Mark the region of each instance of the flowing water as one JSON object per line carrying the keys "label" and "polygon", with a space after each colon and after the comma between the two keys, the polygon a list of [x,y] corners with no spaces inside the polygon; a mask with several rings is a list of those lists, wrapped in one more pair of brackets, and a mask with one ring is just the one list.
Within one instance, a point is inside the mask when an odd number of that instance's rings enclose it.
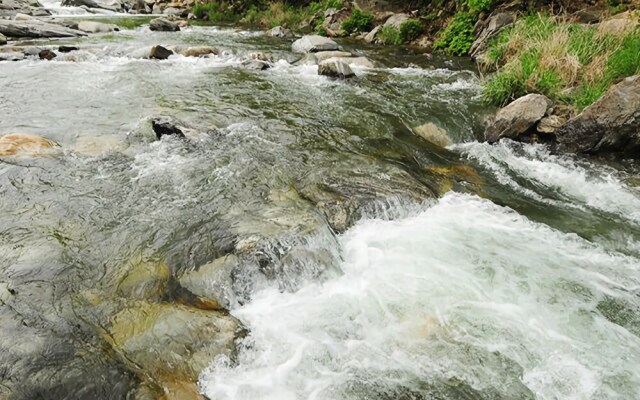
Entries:
{"label": "flowing water", "polygon": [[[197,383],[202,394],[215,399],[640,399],[640,192],[636,164],[610,163],[553,154],[545,147],[504,142],[491,146],[477,141],[487,109],[481,102],[479,80],[465,63],[416,55],[405,49],[379,49],[344,41],[341,46],[379,62],[376,69],[357,69],[354,80],[337,81],[318,76],[315,66],[297,66],[288,41],[233,28],[193,27],[177,33],[159,33],[143,28],[55,43],[80,45],[81,50],[47,61],[0,62],[0,133],[26,132],[42,135],[62,145],[56,154],[35,158],[8,157],[0,160],[0,398],[124,398],[132,389],[132,373],[105,350],[95,329],[129,299],[111,299],[131,257],[163,258],[178,278],[221,256],[238,255],[233,271],[205,282],[246,329],[233,354],[212,356]],[[218,47],[221,54],[208,58],[173,57],[162,62],[142,58],[156,44]],[[155,138],[148,121],[156,115],[170,115],[193,127],[193,139]],[[427,123],[444,128],[454,144],[442,149],[412,134],[410,128]],[[271,52],[275,65],[266,71],[251,71],[242,66],[254,51]]]}

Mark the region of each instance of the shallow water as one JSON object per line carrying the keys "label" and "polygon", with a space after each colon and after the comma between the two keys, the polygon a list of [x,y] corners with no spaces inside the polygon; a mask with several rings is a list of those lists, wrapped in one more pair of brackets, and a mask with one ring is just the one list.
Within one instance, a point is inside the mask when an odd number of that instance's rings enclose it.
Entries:
{"label": "shallow water", "polygon": [[[72,389],[84,384],[93,398],[122,398],[132,390],[130,372],[118,362],[101,357],[102,347],[94,329],[128,299],[111,299],[127,260],[137,256],[163,258],[177,278],[220,256],[237,253],[242,260],[227,282],[207,282],[218,289],[219,300],[249,331],[232,357],[217,357],[200,376],[199,389],[211,399],[628,399],[640,397],[640,189],[634,185],[637,166],[555,155],[544,147],[503,142],[492,146],[475,141],[488,110],[481,102],[478,78],[457,60],[430,59],[415,53],[343,43],[343,47],[379,62],[378,69],[357,69],[354,81],[334,81],[317,75],[315,66],[295,66],[289,41],[264,37],[261,33],[228,28],[194,26],[179,33],[152,32],[146,27],[56,43],[80,45],[81,50],[49,61],[0,62],[0,134],[23,132],[43,135],[60,143],[62,149],[51,157],[0,159],[0,337],[0,360],[5,366],[0,392],[26,399],[52,393],[73,398]],[[143,59],[151,45],[211,45],[221,49],[220,56],[197,59],[176,55],[163,62]],[[199,133],[193,140],[155,139],[148,120],[157,115],[177,116]],[[443,149],[411,134],[412,127],[431,122],[446,130],[454,144]],[[347,231],[339,229],[326,205],[339,198],[355,206]],[[266,71],[249,71],[241,65],[254,51],[271,52],[275,63]],[[77,354],[98,354],[89,369]],[[96,296],[119,306],[94,305]],[[51,45],[33,40],[25,45]]]}

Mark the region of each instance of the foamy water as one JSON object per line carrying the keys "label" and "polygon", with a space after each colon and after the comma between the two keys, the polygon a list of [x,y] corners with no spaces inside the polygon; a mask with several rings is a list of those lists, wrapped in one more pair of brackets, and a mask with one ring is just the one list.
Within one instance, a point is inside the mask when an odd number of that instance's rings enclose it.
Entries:
{"label": "foamy water", "polygon": [[[637,305],[638,299],[632,293],[640,288],[639,260],[613,253],[577,237],[532,222],[510,210],[474,196],[450,194],[422,212],[396,221],[364,220],[341,238],[343,276],[322,284],[311,284],[292,294],[269,289],[258,293],[250,304],[232,311],[252,332],[241,346],[237,365],[218,358],[200,380],[203,392],[212,399],[352,399],[375,398],[443,398],[467,393],[473,398],[610,399],[640,397],[640,338],[604,318],[598,310],[607,298],[617,299]],[[451,389],[452,382],[462,382],[462,388]]]}

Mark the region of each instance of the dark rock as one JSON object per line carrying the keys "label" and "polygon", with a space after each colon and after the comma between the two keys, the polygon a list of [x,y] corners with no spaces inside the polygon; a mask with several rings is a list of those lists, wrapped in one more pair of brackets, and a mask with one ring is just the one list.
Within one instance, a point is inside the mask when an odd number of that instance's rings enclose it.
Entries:
{"label": "dark rock", "polygon": [[520,135],[524,134],[546,115],[552,104],[550,100],[545,96],[537,94],[529,94],[518,99],[498,111],[496,115],[486,129],[484,134],[487,141],[491,143],[495,142],[503,138],[517,139]]}
{"label": "dark rock", "polygon": [[59,45],[58,51],[62,53],[66,53],[79,50],[79,48],[75,46],[71,46],[61,45],[60,47]]}
{"label": "dark rock", "polygon": [[559,149],[571,152],[596,154],[605,153],[619,153],[636,158],[640,157],[640,74],[628,78],[610,88],[606,94],[576,117],[570,120],[555,132]]}
{"label": "dark rock", "polygon": [[38,53],[39,58],[43,60],[51,60],[57,56],[56,53],[51,50],[47,49],[44,49]]}
{"label": "dark rock", "polygon": [[155,31],[180,31],[180,27],[176,23],[169,20],[165,18],[157,18],[150,21],[150,25],[149,26],[150,30]]}
{"label": "dark rock", "polygon": [[576,22],[586,24],[592,24],[600,22],[602,13],[603,12],[595,8],[586,8],[576,12],[572,15],[572,19]]}
{"label": "dark rock", "polygon": [[159,46],[154,46],[151,50],[150,54],[150,58],[155,59],[164,60],[168,58],[174,53],[173,51],[162,46],[158,45]]}
{"label": "dark rock", "polygon": [[0,45],[4,45],[7,44],[7,40],[5,36],[1,34],[0,35]]}
{"label": "dark rock", "polygon": [[162,136],[169,135],[174,135],[181,138],[185,137],[182,127],[178,126],[179,122],[169,117],[158,117],[151,120],[152,128],[155,133],[157,138],[161,139]]}

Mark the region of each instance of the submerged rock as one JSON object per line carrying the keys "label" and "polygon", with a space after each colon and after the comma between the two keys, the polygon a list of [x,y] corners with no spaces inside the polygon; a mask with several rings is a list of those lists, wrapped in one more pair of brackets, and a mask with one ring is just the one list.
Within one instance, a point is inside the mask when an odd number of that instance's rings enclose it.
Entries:
{"label": "submerged rock", "polygon": [[255,60],[246,60],[241,64],[243,68],[251,70],[257,70],[255,71],[265,70],[271,67],[270,66],[269,64],[263,61]]}
{"label": "submerged rock", "polygon": [[559,146],[562,150],[579,153],[620,153],[634,157],[640,157],[640,74],[628,78],[610,88],[606,94],[576,117],[570,120],[555,132]]}
{"label": "submerged rock", "polygon": [[334,78],[338,78],[342,79],[349,78],[355,76],[355,74],[346,62],[341,59],[337,58],[335,59],[330,59],[324,61],[318,65],[318,74]]}
{"label": "submerged rock", "polygon": [[139,260],[121,281],[118,286],[117,292],[121,295],[127,297],[141,300],[158,298],[164,293],[170,278],[170,271],[168,266],[163,261],[157,260]]}
{"label": "submerged rock", "polygon": [[36,20],[21,21],[1,20],[0,18],[0,33],[8,37],[22,38],[23,37],[36,38],[59,37],[72,37],[85,36],[85,33],[77,30],[73,30],[56,24],[47,23]]}
{"label": "submerged rock", "polygon": [[508,138],[515,139],[526,132],[545,116],[552,104],[550,100],[545,96],[537,94],[529,94],[518,99],[498,111],[495,117],[489,124],[484,133],[485,140],[491,143],[495,142],[503,138]]}
{"label": "submerged rock", "polygon": [[174,52],[173,51],[162,46],[158,45],[153,47],[152,48],[149,55],[149,58],[161,60],[165,60],[169,58],[170,56],[174,54]]}
{"label": "submerged rock", "polygon": [[199,46],[195,47],[189,47],[185,48],[179,47],[174,48],[175,52],[182,55],[186,57],[207,57],[213,55],[218,55],[220,51],[216,48],[207,46]]}
{"label": "submerged rock", "polygon": [[330,39],[322,36],[316,35],[309,35],[295,41],[292,45],[292,51],[296,53],[309,53],[314,52],[327,51],[338,50],[338,46],[337,43]]}
{"label": "submerged rock", "polygon": [[152,20],[151,20],[149,25],[149,29],[153,31],[180,31],[180,27],[176,23],[165,18],[157,18]]}
{"label": "submerged rock", "polygon": [[45,60],[51,60],[58,56],[56,54],[56,53],[49,49],[44,49],[38,53],[39,58]]}
{"label": "submerged rock", "polygon": [[217,355],[230,355],[235,347],[234,341],[241,332],[241,325],[235,318],[217,311],[205,311],[182,305],[166,304],[157,304],[146,302],[137,302],[113,316],[109,330],[115,349],[142,369],[145,373],[162,381],[162,377],[169,375],[179,381],[195,382],[200,372],[209,365]]}
{"label": "submerged rock", "polygon": [[234,269],[240,262],[237,256],[231,254],[217,259],[200,267],[196,270],[187,272],[182,275],[179,280],[181,286],[190,292],[197,296],[215,301],[228,308],[229,304],[227,296],[230,291],[233,284],[232,279],[232,273]]}
{"label": "submerged rock", "polygon": [[58,147],[58,144],[53,141],[37,135],[27,134],[10,134],[0,137],[0,156],[12,156],[16,155],[29,156],[36,156],[45,154],[51,152],[52,149]]}
{"label": "submerged rock", "polygon": [[413,128],[413,132],[417,135],[428,141],[441,147],[445,147],[453,143],[445,130],[439,127],[433,123],[426,123],[426,124]]}

